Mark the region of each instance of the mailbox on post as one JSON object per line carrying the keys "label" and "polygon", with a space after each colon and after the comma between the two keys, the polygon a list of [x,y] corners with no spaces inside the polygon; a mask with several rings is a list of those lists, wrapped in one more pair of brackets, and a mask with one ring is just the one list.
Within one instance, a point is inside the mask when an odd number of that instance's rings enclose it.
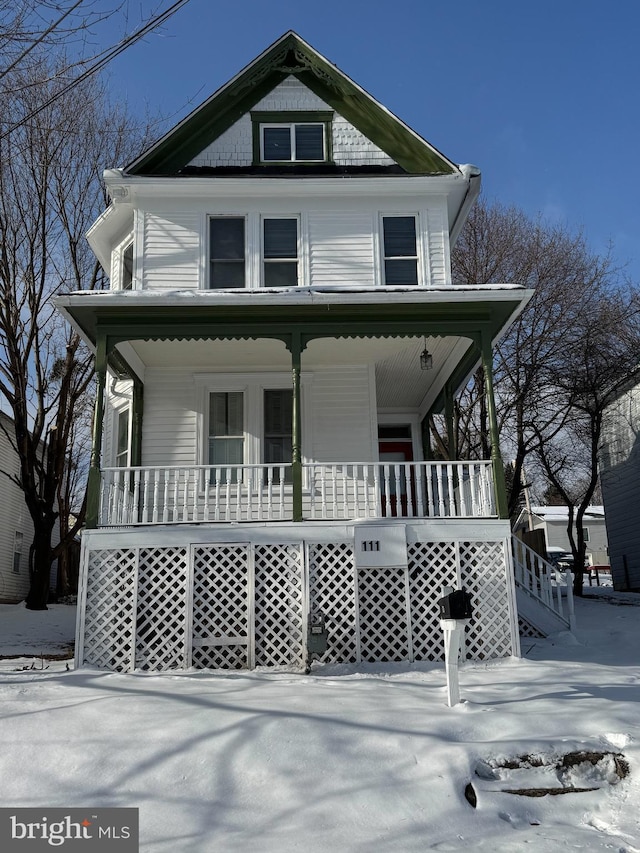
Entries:
{"label": "mailbox on post", "polygon": [[471,603],[471,595],[463,589],[452,591],[442,597],[439,601],[439,614],[441,619],[467,620],[471,618],[473,614],[473,609]]}
{"label": "mailbox on post", "polygon": [[447,681],[447,705],[452,706],[460,702],[458,660],[465,622],[471,618],[473,614],[470,594],[463,589],[455,590],[445,586],[442,591],[443,595],[438,602],[441,627],[444,633],[445,659],[445,665]]}

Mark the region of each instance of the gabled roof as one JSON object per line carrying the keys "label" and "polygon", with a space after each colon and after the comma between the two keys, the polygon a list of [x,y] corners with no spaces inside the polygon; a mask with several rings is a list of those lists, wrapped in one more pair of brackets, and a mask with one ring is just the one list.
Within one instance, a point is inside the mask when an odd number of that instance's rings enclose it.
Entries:
{"label": "gabled roof", "polygon": [[458,167],[394,115],[293,31],[289,31],[279,39],[124,170],[132,175],[173,175],[177,173],[288,76],[293,75],[380,148],[409,174],[459,174]]}

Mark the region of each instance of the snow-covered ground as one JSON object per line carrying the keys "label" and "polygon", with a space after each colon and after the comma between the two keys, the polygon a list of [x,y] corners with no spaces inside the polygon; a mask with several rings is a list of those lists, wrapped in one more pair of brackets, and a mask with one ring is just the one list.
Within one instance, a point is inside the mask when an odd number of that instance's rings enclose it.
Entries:
{"label": "snow-covered ground", "polygon": [[[578,631],[548,639],[523,641],[524,658],[461,666],[462,704],[448,708],[443,665],[375,665],[318,668],[308,675],[286,671],[122,675],[86,669],[74,671],[70,662],[42,658],[49,651],[59,655],[73,640],[73,606],[56,605],[40,614],[20,606],[0,605],[0,655],[23,655],[0,660],[0,801],[3,806],[139,807],[142,851],[181,853],[287,853],[456,850],[520,853],[565,850],[598,851],[640,851],[640,597],[591,587],[588,600],[577,602]],[[547,788],[561,785],[598,790],[532,797],[506,793],[504,789]],[[574,752],[623,754],[591,761],[563,762],[563,755]],[[470,782],[478,799],[475,809],[464,796]],[[620,781],[618,772],[627,762],[630,773]]]}

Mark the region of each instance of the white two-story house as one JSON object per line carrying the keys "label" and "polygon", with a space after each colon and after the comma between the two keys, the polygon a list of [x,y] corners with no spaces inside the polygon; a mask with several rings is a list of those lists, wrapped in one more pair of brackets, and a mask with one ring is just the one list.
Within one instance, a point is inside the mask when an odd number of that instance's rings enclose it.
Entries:
{"label": "white two-story house", "polygon": [[[456,166],[294,33],[288,32],[128,167],[104,173],[111,204],[90,230],[89,241],[110,279],[110,291],[62,295],[57,306],[95,350],[97,387],[87,527],[83,539],[77,662],[115,669],[226,668],[305,664],[309,616],[324,622],[329,638],[323,661],[345,662],[440,659],[443,647],[437,604],[443,587],[466,588],[475,609],[466,631],[466,657],[489,658],[519,653],[504,482],[492,388],[492,345],[522,309],[531,293],[513,284],[462,286],[451,281],[450,251],[480,190],[480,173],[474,166]],[[454,395],[480,363],[485,368],[492,449],[491,459],[436,461],[431,456],[426,423],[431,412],[451,414]]]}

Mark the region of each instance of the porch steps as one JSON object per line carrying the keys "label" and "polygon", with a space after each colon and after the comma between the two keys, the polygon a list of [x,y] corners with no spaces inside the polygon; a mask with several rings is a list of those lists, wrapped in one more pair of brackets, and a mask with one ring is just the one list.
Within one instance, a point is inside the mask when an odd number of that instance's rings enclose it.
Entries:
{"label": "porch steps", "polygon": [[570,630],[569,622],[538,599],[530,595],[527,591],[516,584],[516,602],[521,629],[521,633],[531,634],[535,632],[539,636],[546,636],[563,631]]}
{"label": "porch steps", "polygon": [[521,633],[536,636],[547,636],[560,631],[573,630],[575,623],[571,573],[561,571],[538,554],[517,537],[512,537],[516,599]]}

